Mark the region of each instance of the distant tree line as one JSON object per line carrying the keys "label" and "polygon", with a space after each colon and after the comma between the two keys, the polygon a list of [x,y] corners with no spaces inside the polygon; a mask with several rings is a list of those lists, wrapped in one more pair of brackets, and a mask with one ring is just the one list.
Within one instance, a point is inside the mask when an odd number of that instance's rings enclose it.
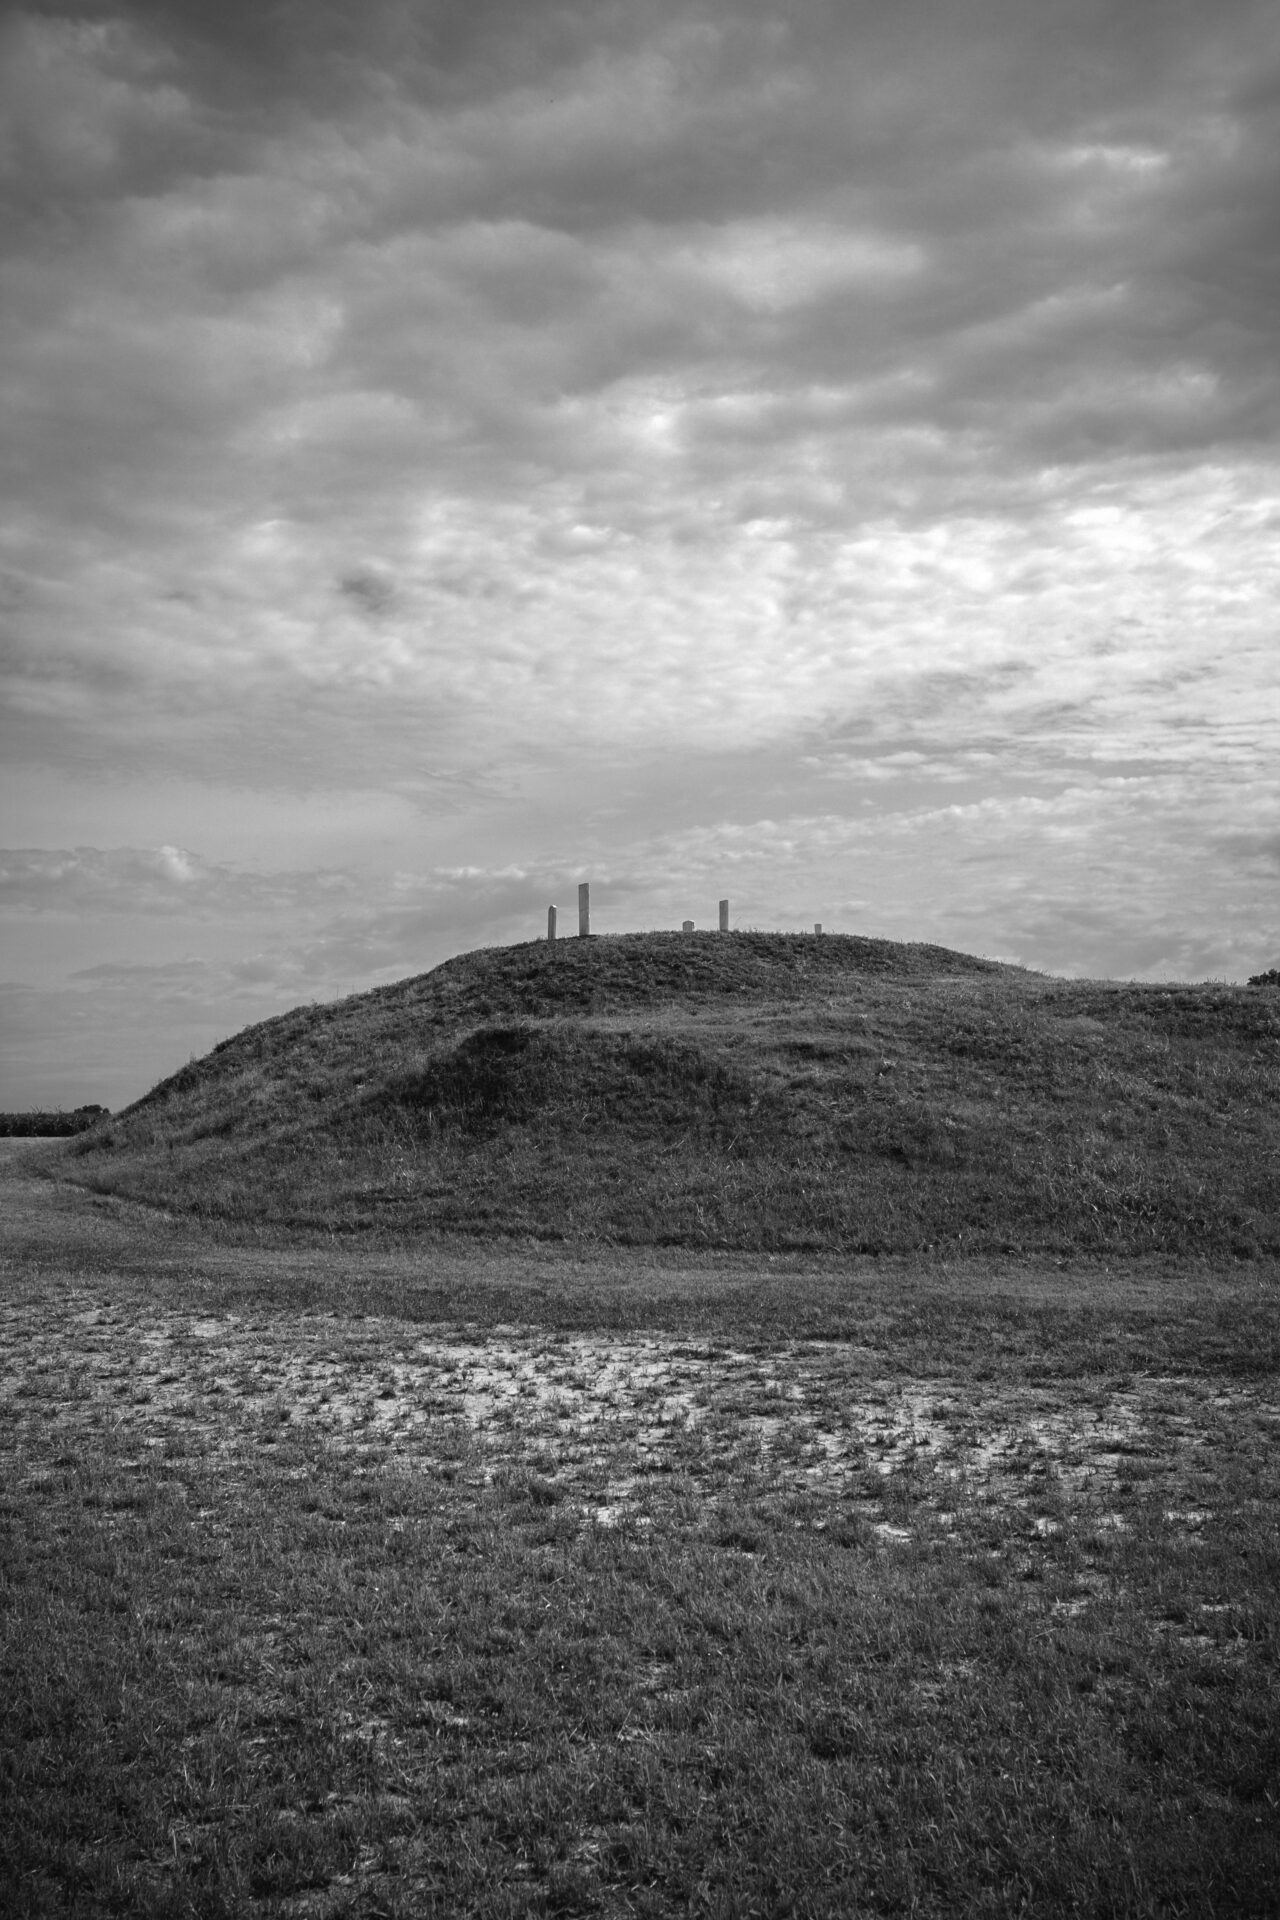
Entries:
{"label": "distant tree line", "polygon": [[1249,986],[1280,986],[1280,969],[1272,968],[1250,977],[1248,982]]}
{"label": "distant tree line", "polygon": [[84,1131],[109,1114],[109,1109],[99,1104],[88,1104],[69,1111],[31,1111],[19,1113],[0,1113],[0,1137],[70,1136]]}

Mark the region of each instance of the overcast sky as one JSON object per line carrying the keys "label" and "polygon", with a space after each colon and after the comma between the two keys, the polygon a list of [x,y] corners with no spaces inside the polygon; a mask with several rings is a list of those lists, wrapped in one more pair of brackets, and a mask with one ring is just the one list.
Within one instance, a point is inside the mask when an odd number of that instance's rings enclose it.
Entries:
{"label": "overcast sky", "polygon": [[0,581],[4,715],[0,873],[1,1106],[127,1100],[218,1038],[286,1006],[405,976],[466,948],[533,937],[589,876],[599,931],[711,923],[725,894],[737,925],[828,928],[938,941],[1064,974],[1235,979],[1280,962],[1280,462],[1280,10],[1261,0],[497,0],[110,0],[5,11],[0,29]]}

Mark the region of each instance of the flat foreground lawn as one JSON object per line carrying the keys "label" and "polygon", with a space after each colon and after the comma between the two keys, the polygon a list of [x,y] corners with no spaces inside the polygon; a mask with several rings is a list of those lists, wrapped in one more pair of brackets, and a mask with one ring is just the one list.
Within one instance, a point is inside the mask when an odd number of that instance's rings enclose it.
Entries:
{"label": "flat foreground lawn", "polygon": [[602,1255],[431,1242],[410,1253],[201,1239],[190,1227],[27,1177],[17,1145],[0,1162],[0,1910],[6,1913],[424,1915],[1274,1914],[1280,1906],[1280,1290],[1274,1268],[1077,1270]]}

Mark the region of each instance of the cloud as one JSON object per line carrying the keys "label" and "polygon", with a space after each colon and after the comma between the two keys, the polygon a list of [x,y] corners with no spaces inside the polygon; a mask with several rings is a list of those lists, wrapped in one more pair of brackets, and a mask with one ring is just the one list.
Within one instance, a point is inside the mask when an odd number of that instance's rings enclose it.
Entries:
{"label": "cloud", "polygon": [[34,913],[208,916],[321,907],[329,911],[358,892],[353,877],[338,872],[261,874],[212,862],[177,846],[163,845],[157,848],[0,849],[0,912]]}

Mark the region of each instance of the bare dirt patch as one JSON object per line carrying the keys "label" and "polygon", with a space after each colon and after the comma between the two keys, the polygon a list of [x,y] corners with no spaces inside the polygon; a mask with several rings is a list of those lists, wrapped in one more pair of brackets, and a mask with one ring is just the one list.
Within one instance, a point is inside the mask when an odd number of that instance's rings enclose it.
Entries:
{"label": "bare dirt patch", "polygon": [[[1227,1425],[1280,1436],[1280,1407],[1271,1383],[1223,1384],[1184,1374],[1116,1382],[1105,1377],[1045,1385],[933,1375],[926,1382],[881,1373],[873,1350],[842,1341],[783,1340],[763,1349],[656,1333],[617,1337],[525,1327],[435,1327],[426,1338],[392,1318],[157,1311],[119,1305],[97,1288],[71,1285],[56,1299],[0,1303],[0,1459],[8,1476],[21,1478],[23,1460],[51,1445],[89,1449],[106,1432],[143,1450],[211,1456],[230,1464],[282,1436],[320,1442],[365,1464],[433,1472],[465,1455],[482,1478],[534,1461],[547,1486],[587,1517],[612,1523],[663,1500],[663,1489],[748,1468],[777,1490],[856,1498],[871,1512],[867,1478],[911,1475],[920,1514],[946,1512],[958,1498],[1035,1508],[1046,1491],[1104,1505],[1137,1474],[1159,1485],[1169,1523],[1195,1531],[1216,1509],[1205,1501],[1213,1451]],[[1047,1513],[1034,1516],[1043,1535],[1060,1524]]]}

